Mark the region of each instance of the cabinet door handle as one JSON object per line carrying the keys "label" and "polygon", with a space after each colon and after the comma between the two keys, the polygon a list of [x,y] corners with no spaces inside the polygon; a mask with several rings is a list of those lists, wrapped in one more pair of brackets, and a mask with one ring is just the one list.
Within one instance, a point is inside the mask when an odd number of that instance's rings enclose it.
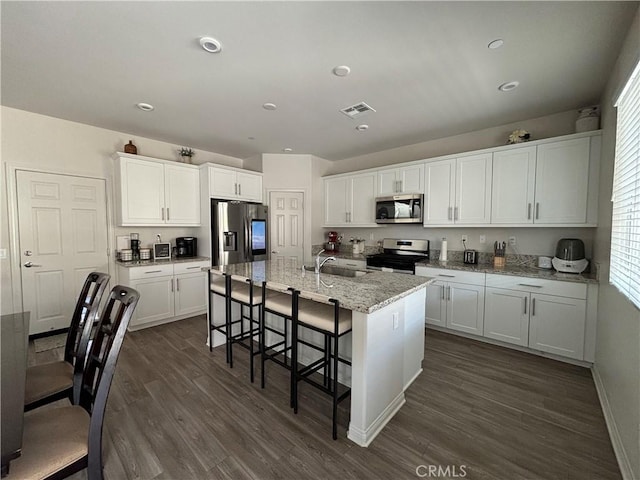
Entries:
{"label": "cabinet door handle", "polygon": [[237,195],[237,183],[234,183],[234,194]]}
{"label": "cabinet door handle", "polygon": [[539,285],[530,284],[522,283],[518,283],[519,286],[521,286],[533,288],[543,288],[543,286]]}
{"label": "cabinet door handle", "polygon": [[443,285],[442,287],[441,285],[442,296],[442,300],[445,300],[445,288],[447,288]]}
{"label": "cabinet door handle", "polygon": [[527,312],[527,297],[525,297],[527,296],[523,297],[524,307],[524,313],[526,316]]}
{"label": "cabinet door handle", "polygon": [[170,281],[171,287],[171,292],[174,292],[174,281],[173,277]]}
{"label": "cabinet door handle", "polygon": [[345,212],[345,223],[348,223],[348,212]]}
{"label": "cabinet door handle", "polygon": [[535,217],[535,219],[539,219],[539,202],[536,202]]}
{"label": "cabinet door handle", "polygon": [[176,278],[176,291],[179,291],[180,290],[179,285],[179,278]]}
{"label": "cabinet door handle", "polygon": [[163,222],[165,219],[165,215],[164,208],[161,208],[161,213]]}
{"label": "cabinet door handle", "polygon": [[452,206],[448,207],[448,220],[452,220],[452,207],[450,207]]}
{"label": "cabinet door handle", "polygon": [[535,316],[535,298],[532,298],[531,303],[531,316]]}
{"label": "cabinet door handle", "polygon": [[532,207],[531,203],[528,203],[527,212],[527,219],[531,219],[531,207]]}
{"label": "cabinet door handle", "polygon": [[167,221],[170,220],[170,216],[169,209],[167,206]]}
{"label": "cabinet door handle", "polygon": [[458,220],[458,207],[454,207],[454,220]]}
{"label": "cabinet door handle", "polygon": [[451,298],[451,287],[449,286],[447,287],[448,295],[448,299],[450,302]]}
{"label": "cabinet door handle", "polygon": [[238,184],[238,194],[241,195],[242,195],[241,190],[241,184]]}

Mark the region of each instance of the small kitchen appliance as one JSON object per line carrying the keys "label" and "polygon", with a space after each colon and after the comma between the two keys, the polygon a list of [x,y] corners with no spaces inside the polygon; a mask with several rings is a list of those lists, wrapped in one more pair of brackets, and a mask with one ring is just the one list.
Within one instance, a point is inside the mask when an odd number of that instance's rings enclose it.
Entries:
{"label": "small kitchen appliance", "polygon": [[325,252],[335,252],[339,250],[340,244],[340,235],[335,231],[329,231],[328,234],[328,240],[325,246]]}
{"label": "small kitchen appliance", "polygon": [[464,250],[463,256],[463,260],[464,264],[477,264],[478,262],[478,253],[476,250],[466,249],[468,250]]}
{"label": "small kitchen appliance", "polygon": [[383,241],[383,253],[376,254],[367,256],[367,269],[380,270],[399,273],[415,274],[415,264],[421,261],[429,260],[429,240],[410,240],[386,238]]}
{"label": "small kitchen appliance", "polygon": [[396,223],[423,224],[423,194],[403,194],[399,195],[380,197],[376,198],[375,214],[376,216],[376,223],[381,224]]}
{"label": "small kitchen appliance", "polygon": [[139,260],[140,258],[140,245],[139,234],[137,233],[130,233],[130,245],[132,252],[133,260]]}
{"label": "small kitchen appliance", "polygon": [[559,240],[557,244],[555,256],[552,260],[552,265],[558,272],[569,273],[582,273],[587,267],[589,263],[585,256],[585,250],[583,241],[579,239],[569,238],[564,238]]}
{"label": "small kitchen appliance", "polygon": [[177,257],[197,257],[197,237],[177,237],[176,240],[177,253]]}

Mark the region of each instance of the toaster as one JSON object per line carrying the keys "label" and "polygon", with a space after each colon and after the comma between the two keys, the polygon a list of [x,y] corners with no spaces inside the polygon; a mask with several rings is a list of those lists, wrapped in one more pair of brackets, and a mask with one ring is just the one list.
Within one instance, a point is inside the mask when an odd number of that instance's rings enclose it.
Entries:
{"label": "toaster", "polygon": [[463,255],[463,262],[466,264],[477,264],[478,262],[478,252],[475,250],[464,250]]}

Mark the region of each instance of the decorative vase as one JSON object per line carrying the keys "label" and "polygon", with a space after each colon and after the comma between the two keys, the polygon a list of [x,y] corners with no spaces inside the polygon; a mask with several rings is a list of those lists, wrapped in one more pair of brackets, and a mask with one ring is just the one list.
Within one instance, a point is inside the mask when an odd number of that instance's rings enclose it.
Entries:
{"label": "decorative vase", "polygon": [[191,164],[191,156],[186,155],[182,155],[184,156],[181,156],[183,163],[190,164]]}
{"label": "decorative vase", "polygon": [[137,154],[137,148],[132,142],[132,140],[130,140],[129,143],[124,146],[124,152],[126,153],[133,154]]}

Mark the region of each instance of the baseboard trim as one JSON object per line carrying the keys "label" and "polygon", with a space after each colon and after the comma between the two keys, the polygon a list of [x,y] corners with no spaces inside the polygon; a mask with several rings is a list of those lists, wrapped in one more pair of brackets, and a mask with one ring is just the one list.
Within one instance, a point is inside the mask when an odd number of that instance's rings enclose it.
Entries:
{"label": "baseboard trim", "polygon": [[365,430],[356,427],[350,422],[347,434],[347,437],[355,443],[362,447],[368,447],[387,424],[395,415],[406,402],[404,392],[401,392]]}
{"label": "baseboard trim", "polygon": [[621,473],[623,480],[634,480],[633,471],[620,436],[610,405],[602,379],[595,364],[591,369],[592,375],[607,427],[612,445]]}

